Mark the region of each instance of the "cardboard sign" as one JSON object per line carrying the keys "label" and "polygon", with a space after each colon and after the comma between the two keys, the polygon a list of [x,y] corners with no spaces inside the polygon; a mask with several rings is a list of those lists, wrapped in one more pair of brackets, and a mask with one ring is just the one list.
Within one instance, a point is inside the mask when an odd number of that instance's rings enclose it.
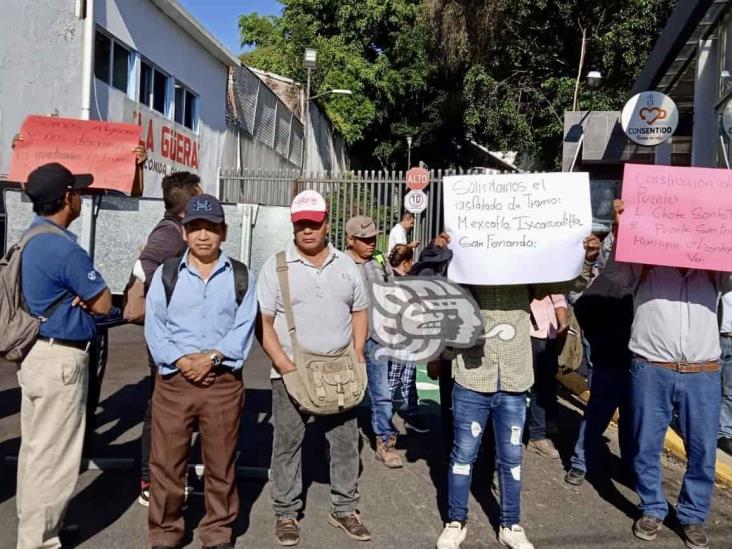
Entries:
{"label": "cardboard sign", "polygon": [[91,173],[94,177],[92,188],[114,190],[130,194],[132,187],[136,167],[133,149],[138,145],[141,128],[135,125],[31,115],[27,117],[20,130],[23,140],[17,142],[14,148],[9,180],[25,182],[29,173],[39,166],[47,163],[56,162],[61,163],[73,173]]}
{"label": "cardboard sign", "polygon": [[626,164],[623,181],[622,198],[626,206],[619,226],[616,258],[620,261],[647,264],[732,272],[732,171],[715,169]]}
{"label": "cardboard sign", "polygon": [[454,282],[476,285],[502,285],[568,281],[580,275],[585,255],[583,241],[591,232],[592,217],[588,173],[538,173],[533,174],[477,175],[446,177],[443,182],[445,226],[451,238],[450,247],[454,253],[448,275]]}

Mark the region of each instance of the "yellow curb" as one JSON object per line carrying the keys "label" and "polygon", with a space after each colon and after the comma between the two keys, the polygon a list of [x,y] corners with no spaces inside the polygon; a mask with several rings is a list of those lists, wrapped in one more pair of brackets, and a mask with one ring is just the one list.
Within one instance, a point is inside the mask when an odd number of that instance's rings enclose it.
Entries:
{"label": "yellow curb", "polygon": [[[566,374],[558,374],[557,379],[569,390],[573,393],[581,400],[586,403],[589,399],[590,392],[585,379],[576,372],[570,372]],[[673,429],[669,428],[666,434],[664,444],[664,449],[679,459],[686,460],[686,455],[683,441]],[[732,486],[732,466],[724,462],[720,458],[716,460],[716,478],[717,482],[728,486]],[[617,423],[618,417],[618,413],[616,409],[612,422]]]}
{"label": "yellow curb", "polygon": [[[686,460],[686,456],[684,444],[682,439],[676,432],[669,428],[665,437],[664,446],[666,450],[678,458]],[[732,467],[718,458],[716,461],[716,480],[719,484],[723,484],[728,486],[732,486]]]}

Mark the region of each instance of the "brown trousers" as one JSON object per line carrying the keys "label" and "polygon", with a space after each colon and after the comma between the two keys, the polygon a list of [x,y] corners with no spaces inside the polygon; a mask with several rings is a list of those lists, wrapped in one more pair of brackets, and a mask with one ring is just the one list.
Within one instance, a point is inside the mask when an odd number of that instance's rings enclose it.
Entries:
{"label": "brown trousers", "polygon": [[235,477],[235,452],[238,439],[244,391],[240,372],[218,374],[212,386],[205,388],[195,386],[179,374],[168,377],[157,375],[152,402],[152,426],[150,468],[149,540],[152,546],[159,545],[177,546],[185,533],[182,512],[188,455],[195,422],[198,418],[204,470],[205,514],[198,526],[199,538],[202,545],[211,546],[231,542],[233,524],[239,511],[239,501]]}

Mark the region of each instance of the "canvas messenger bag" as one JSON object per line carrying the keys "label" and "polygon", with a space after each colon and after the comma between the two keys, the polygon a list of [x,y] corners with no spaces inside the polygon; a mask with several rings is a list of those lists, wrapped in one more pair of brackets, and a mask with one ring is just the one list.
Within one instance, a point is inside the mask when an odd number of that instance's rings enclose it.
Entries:
{"label": "canvas messenger bag", "polygon": [[295,370],[281,376],[290,397],[296,402],[302,412],[312,415],[329,415],[341,413],[355,407],[363,400],[367,383],[366,364],[359,362],[352,344],[333,354],[315,353],[304,348],[298,343],[292,305],[285,252],[281,251],[276,255],[279,284],[289,333],[292,345]]}

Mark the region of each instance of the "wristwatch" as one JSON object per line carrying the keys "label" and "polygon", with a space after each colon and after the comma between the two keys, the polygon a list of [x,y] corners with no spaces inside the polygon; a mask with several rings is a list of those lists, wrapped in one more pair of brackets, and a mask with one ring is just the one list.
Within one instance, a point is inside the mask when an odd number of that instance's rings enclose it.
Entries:
{"label": "wristwatch", "polygon": [[213,367],[217,367],[221,365],[223,358],[219,353],[213,352],[210,356],[211,363]]}

